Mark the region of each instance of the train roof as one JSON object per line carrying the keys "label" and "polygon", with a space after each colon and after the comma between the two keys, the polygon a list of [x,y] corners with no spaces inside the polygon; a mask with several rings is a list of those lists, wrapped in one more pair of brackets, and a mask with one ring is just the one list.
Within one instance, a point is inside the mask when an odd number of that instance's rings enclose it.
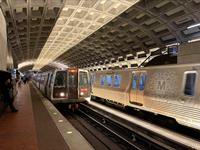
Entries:
{"label": "train roof", "polygon": [[199,68],[196,69],[200,69],[200,63],[193,63],[189,64],[173,64],[167,65],[151,66],[146,67],[134,68],[118,69],[114,69],[97,71],[96,72],[100,73],[107,72],[111,72],[115,71],[113,72],[128,71],[132,71],[136,70],[135,71],[139,70],[154,69],[161,69],[172,68],[185,67],[189,67],[194,66]]}

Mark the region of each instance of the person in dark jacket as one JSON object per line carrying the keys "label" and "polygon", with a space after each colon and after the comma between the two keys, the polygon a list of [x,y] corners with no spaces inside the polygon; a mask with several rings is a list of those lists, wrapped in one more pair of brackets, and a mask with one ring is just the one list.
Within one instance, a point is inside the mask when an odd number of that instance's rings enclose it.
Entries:
{"label": "person in dark jacket", "polygon": [[14,107],[13,102],[13,97],[11,93],[12,93],[12,89],[13,87],[12,86],[11,79],[9,78],[5,81],[3,91],[4,106],[4,112],[6,110],[8,106],[9,106],[12,112],[17,112],[18,110]]}

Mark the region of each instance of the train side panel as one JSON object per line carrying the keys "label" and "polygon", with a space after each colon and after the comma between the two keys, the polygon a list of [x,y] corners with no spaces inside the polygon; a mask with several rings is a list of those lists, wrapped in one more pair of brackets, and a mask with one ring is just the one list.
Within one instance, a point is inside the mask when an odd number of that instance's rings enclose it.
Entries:
{"label": "train side panel", "polygon": [[[161,114],[175,119],[181,124],[195,128],[200,129],[200,116],[199,118],[200,110],[200,64],[185,64],[183,65],[173,65],[163,66],[149,67],[137,69],[115,70],[102,71],[93,73],[92,78],[92,95],[121,104],[125,106],[129,106],[138,109],[149,111],[157,114]],[[121,78],[122,85],[118,88],[112,87],[115,83],[114,77],[117,73]]]}
{"label": "train side panel", "polygon": [[123,105],[126,105],[126,98],[127,100],[129,96],[129,92],[128,90],[130,86],[131,80],[131,71],[127,70],[125,71],[119,70],[119,71],[112,72],[114,71],[108,71],[96,72],[94,76],[95,76],[95,80],[92,86],[92,95],[106,99],[110,100]]}
{"label": "train side panel", "polygon": [[[142,91],[143,95],[142,101],[141,97],[137,96],[137,101],[142,102],[142,106],[139,108],[171,117],[176,119],[179,123],[200,129],[200,120],[199,116],[200,112],[200,108],[199,77],[200,69],[198,65],[196,67],[190,66],[185,66],[180,66],[166,67],[162,67],[149,68],[145,69],[146,72],[145,87]],[[129,98],[129,106],[134,107],[139,107],[132,104]],[[140,83],[138,80],[138,86],[137,90],[140,90]],[[141,72],[145,70],[143,70],[136,72]]]}

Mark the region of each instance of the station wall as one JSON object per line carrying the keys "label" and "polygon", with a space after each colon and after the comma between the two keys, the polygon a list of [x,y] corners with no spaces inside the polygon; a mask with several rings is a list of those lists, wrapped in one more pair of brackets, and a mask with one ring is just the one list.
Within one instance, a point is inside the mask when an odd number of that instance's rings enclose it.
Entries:
{"label": "station wall", "polygon": [[3,14],[0,8],[0,70],[5,70],[6,72],[7,66],[7,57],[8,53],[7,42],[7,35],[6,26],[6,22]]}
{"label": "station wall", "polygon": [[194,63],[200,63],[200,41],[196,42],[188,43],[185,43],[180,45],[180,47],[178,55],[178,62],[179,64]]}

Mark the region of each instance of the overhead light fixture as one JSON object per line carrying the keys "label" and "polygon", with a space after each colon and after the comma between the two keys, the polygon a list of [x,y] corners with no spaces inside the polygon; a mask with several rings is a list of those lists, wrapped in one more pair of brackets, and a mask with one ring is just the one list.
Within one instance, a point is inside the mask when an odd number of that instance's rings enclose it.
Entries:
{"label": "overhead light fixture", "polygon": [[18,65],[18,69],[22,68],[26,66],[34,65],[34,64],[36,60],[30,60],[23,62],[19,64]]}
{"label": "overhead light fixture", "polygon": [[200,38],[196,38],[196,39],[189,40],[188,43],[190,43],[200,41]]}
{"label": "overhead light fixture", "polygon": [[175,46],[176,45],[180,45],[180,43],[174,43],[166,45],[166,47]]}
{"label": "overhead light fixture", "polygon": [[101,0],[100,4],[104,4],[106,1],[107,0]]}
{"label": "overhead light fixture", "polygon": [[63,11],[66,11],[70,8],[65,7],[64,6]]}
{"label": "overhead light fixture", "polygon": [[[53,61],[62,54],[86,38],[106,24],[122,13],[135,4],[140,0],[108,0],[110,1],[104,0],[96,0],[95,5],[92,1],[93,4],[89,3],[88,0],[80,0],[79,4],[75,6],[72,6],[66,2],[64,7],[60,14],[60,15],[53,29],[42,50],[34,66],[34,69],[39,69]],[[84,26],[83,24],[84,21]]]}
{"label": "overhead light fixture", "polygon": [[187,27],[187,29],[190,29],[196,27],[200,27],[200,23],[196,23],[198,24],[194,24],[192,25]]}
{"label": "overhead light fixture", "polygon": [[157,47],[149,49],[150,52],[153,52],[158,50],[159,48],[160,47]]}
{"label": "overhead light fixture", "polygon": [[81,11],[81,9],[79,9],[76,11],[80,13]]}

